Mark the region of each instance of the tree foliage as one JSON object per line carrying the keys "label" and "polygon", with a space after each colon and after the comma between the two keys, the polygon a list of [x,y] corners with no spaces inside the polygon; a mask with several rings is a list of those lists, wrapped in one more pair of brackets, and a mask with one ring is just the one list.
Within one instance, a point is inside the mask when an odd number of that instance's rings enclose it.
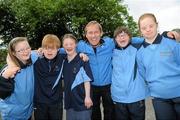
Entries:
{"label": "tree foliage", "polygon": [[[0,57],[1,55],[0,60],[0,70],[2,67],[3,66],[7,63],[6,62],[7,50],[3,49],[0,49]],[[1,116],[0,119],[1,120]]]}
{"label": "tree foliage", "polygon": [[114,31],[117,26],[125,26],[129,27],[133,34],[133,35],[137,35],[137,25],[133,20],[132,16],[129,16],[126,6],[122,5],[122,0],[93,0],[89,1],[85,0],[1,0],[0,3],[1,7],[0,10],[0,14],[4,14],[2,18],[0,18],[2,22],[0,24],[0,33],[4,39],[4,43],[8,43],[10,39],[18,35],[27,36],[30,40],[32,47],[39,47],[43,36],[48,33],[52,33],[57,35],[60,37],[66,33],[71,32],[75,34],[78,38],[82,38],[84,26],[91,20],[95,20],[101,23],[104,31],[104,35],[112,36]]}
{"label": "tree foliage", "polygon": [[21,32],[22,34],[22,32],[18,26],[19,26],[16,18],[15,16],[9,7],[9,3],[2,3],[0,6],[0,17],[1,15],[0,20],[0,34],[3,38],[8,39],[4,41],[4,45],[5,44],[9,42],[9,39],[14,38],[12,37],[18,36]]}

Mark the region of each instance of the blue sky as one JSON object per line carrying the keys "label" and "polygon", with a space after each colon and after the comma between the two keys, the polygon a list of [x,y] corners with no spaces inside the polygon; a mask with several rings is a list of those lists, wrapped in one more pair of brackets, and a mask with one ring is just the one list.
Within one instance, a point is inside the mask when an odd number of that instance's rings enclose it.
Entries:
{"label": "blue sky", "polygon": [[180,0],[124,0],[123,4],[127,5],[128,9],[130,15],[133,16],[134,20],[137,22],[139,17],[144,13],[148,12],[153,13],[156,17],[159,24],[159,31],[160,33],[166,30],[167,31],[171,30],[175,28],[180,28]]}

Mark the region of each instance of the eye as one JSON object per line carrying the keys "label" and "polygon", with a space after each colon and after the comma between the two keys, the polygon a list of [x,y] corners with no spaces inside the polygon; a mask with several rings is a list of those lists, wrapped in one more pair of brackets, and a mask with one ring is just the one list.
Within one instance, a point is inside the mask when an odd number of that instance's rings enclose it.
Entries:
{"label": "eye", "polygon": [[146,27],[141,27],[141,30],[146,30]]}
{"label": "eye", "polygon": [[151,25],[148,27],[153,28],[154,25]]}
{"label": "eye", "polygon": [[90,35],[94,33],[91,31],[87,33],[90,34]]}
{"label": "eye", "polygon": [[30,48],[32,47],[27,47],[27,48],[22,49],[15,51],[19,53],[23,53],[32,49]]}

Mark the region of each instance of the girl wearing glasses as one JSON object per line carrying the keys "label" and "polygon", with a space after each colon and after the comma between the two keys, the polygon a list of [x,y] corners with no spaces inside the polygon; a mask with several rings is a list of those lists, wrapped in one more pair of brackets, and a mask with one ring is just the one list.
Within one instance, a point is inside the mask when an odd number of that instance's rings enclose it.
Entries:
{"label": "girl wearing glasses", "polygon": [[0,109],[2,117],[3,120],[14,120],[21,119],[26,120],[31,119],[31,117],[33,109],[33,102],[34,84],[34,80],[33,65],[37,59],[38,55],[33,52],[32,53],[27,38],[25,37],[16,37],[10,41],[8,48],[8,53],[11,60],[16,67],[12,67],[12,65],[7,66],[6,70],[2,73],[1,78],[2,79],[6,79],[8,80],[12,78],[14,81],[14,90],[8,98],[7,96],[4,100],[0,99]]}

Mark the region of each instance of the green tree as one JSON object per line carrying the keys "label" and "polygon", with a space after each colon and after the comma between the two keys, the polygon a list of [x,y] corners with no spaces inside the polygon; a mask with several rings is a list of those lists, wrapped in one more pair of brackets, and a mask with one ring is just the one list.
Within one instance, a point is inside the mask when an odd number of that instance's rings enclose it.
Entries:
{"label": "green tree", "polygon": [[[0,57],[1,55],[0,60],[0,70],[6,63],[7,50],[4,50],[0,49]],[[1,118],[1,117],[0,116],[0,118]]]}
{"label": "green tree", "polygon": [[1,15],[0,20],[0,34],[2,37],[2,38],[7,40],[8,41],[4,41],[3,44],[7,44],[11,38],[12,39],[14,36],[18,36],[21,32],[22,34],[22,32],[19,28],[16,21],[17,20],[15,16],[11,10],[8,6],[11,4],[9,3],[6,1],[7,2],[2,2],[0,6],[0,17]]}
{"label": "green tree", "polygon": [[117,26],[125,26],[129,27],[132,31],[134,35],[137,35],[137,26],[135,22],[133,20],[132,16],[129,16],[126,6],[124,6],[120,3],[122,3],[122,0],[94,0],[90,1],[84,0],[69,0],[63,3],[64,13],[65,13],[67,22],[71,31],[77,34],[79,38],[83,33],[83,29],[86,23],[92,20],[96,20],[102,24],[103,26],[104,31],[104,35],[108,35],[112,36],[113,34],[113,32]]}
{"label": "green tree", "polygon": [[[0,3],[4,5],[3,10],[7,11],[4,18],[2,18],[5,22],[0,24],[5,27],[5,24],[9,24],[10,21],[5,17],[9,15],[13,17],[12,28],[5,29],[2,27],[3,30],[6,31],[13,29],[13,31],[8,33],[11,37],[18,35],[22,35],[27,36],[30,40],[31,45],[34,47],[39,47],[43,36],[48,33],[54,33],[60,37],[67,32],[71,32],[75,34],[78,38],[82,38],[84,26],[91,20],[95,20],[101,23],[104,31],[104,35],[112,36],[114,31],[117,26],[124,26],[129,27],[134,36],[138,34],[137,30],[137,26],[132,17],[133,16],[129,16],[126,6],[122,5],[122,0],[90,0],[92,1],[84,0],[1,0]],[[4,39],[5,43],[9,42],[9,39]],[[3,37],[5,32],[0,32]]]}
{"label": "green tree", "polygon": [[61,16],[64,16],[63,13],[59,12],[59,8],[61,8],[61,1],[57,0],[14,0],[12,3],[11,8],[15,13],[19,23],[21,23],[21,30],[22,28],[25,32],[26,30],[26,35],[30,40],[31,45],[34,47],[39,47],[43,36],[48,33],[52,33],[58,35],[59,37],[66,33],[68,31],[65,26],[65,24]]}

